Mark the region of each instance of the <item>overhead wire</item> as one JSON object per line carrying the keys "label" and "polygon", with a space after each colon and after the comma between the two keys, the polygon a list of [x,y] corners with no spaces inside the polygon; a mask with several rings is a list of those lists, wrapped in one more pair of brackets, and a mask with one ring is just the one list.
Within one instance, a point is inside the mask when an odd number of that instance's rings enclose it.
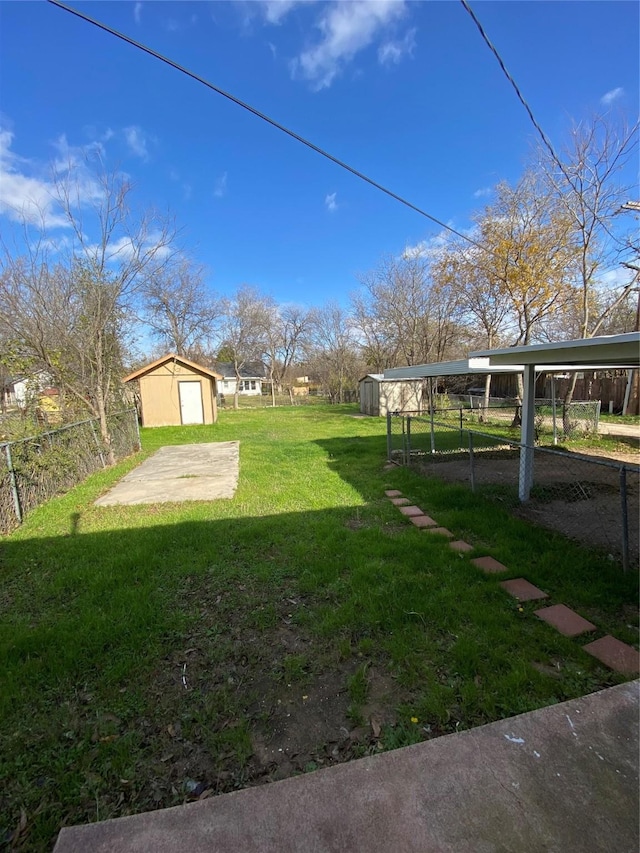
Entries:
{"label": "overhead wire", "polygon": [[51,4],[81,19],[114,36],[128,44],[157,59],[198,82],[317,153],[363,181],[449,232],[486,253],[499,257],[495,252],[462,232],[457,230],[371,178],[322,148],[241,99],[217,86],[198,74],[157,51],[98,20],[58,0],[46,0]]}
{"label": "overhead wire", "polygon": [[530,106],[524,97],[518,85],[506,66],[500,54],[486,32],[482,24],[469,4],[468,0],[460,0],[461,4],[471,17],[484,41],[496,59],[505,76],[512,86],[519,100],[525,109],[531,122],[540,136],[552,159],[573,191],[577,195],[581,195],[584,204],[594,218],[599,220],[610,237],[616,239],[605,223],[579,191],[564,165],[556,153],[550,140],[539,123],[536,119]]}

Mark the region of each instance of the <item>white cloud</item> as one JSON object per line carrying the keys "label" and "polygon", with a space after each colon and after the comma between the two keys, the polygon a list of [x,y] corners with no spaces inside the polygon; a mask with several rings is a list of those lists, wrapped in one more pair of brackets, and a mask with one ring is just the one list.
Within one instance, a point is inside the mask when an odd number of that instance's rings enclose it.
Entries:
{"label": "white cloud", "polygon": [[139,126],[128,126],[123,131],[126,143],[131,153],[140,158],[145,162],[149,160],[149,153],[148,148],[149,138]]}
{"label": "white cloud", "polygon": [[[445,229],[441,229],[438,233],[421,241],[414,245],[406,245],[402,253],[402,257],[411,258],[423,257],[425,258],[437,256],[441,250],[447,248],[455,238],[451,232]],[[459,231],[464,235],[473,239],[477,236],[477,225]],[[451,228],[455,227],[453,220],[449,220],[446,224]]]}
{"label": "white cloud", "polygon": [[608,289],[614,289],[623,288],[631,282],[635,275],[634,271],[622,266],[618,266],[603,273],[599,277],[598,282],[601,287]]}
{"label": "white cloud", "polygon": [[272,24],[279,24],[292,8],[305,0],[266,0],[261,5],[262,11],[266,20]]}
{"label": "white cloud", "polygon": [[304,51],[291,64],[292,74],[309,80],[316,91],[330,86],[345,64],[354,58],[357,53],[371,44],[382,29],[403,15],[406,9],[404,0],[352,0],[352,2],[343,2],[339,0],[324,7],[316,25],[322,35],[317,44]]}
{"label": "white cloud", "polygon": [[226,171],[216,180],[216,184],[213,193],[216,198],[221,198],[226,195],[227,189],[228,178],[228,174]]}
{"label": "white cloud", "polygon": [[59,227],[67,224],[63,216],[55,210],[54,187],[51,182],[41,177],[29,176],[23,172],[30,163],[11,150],[14,135],[9,131],[0,129],[0,213],[5,215],[13,221],[48,227]]}
{"label": "white cloud", "polygon": [[71,177],[72,202],[74,206],[81,207],[100,199],[104,190],[92,174],[86,158],[95,155],[102,156],[102,143],[94,143],[85,150],[69,145],[65,136],[60,136],[54,144],[57,155],[49,169],[16,154],[12,149],[13,135],[10,131],[0,128],[0,212],[13,221],[42,228],[69,228],[70,223],[62,211],[58,201],[59,195],[56,180],[66,183],[67,177]]}
{"label": "white cloud", "polygon": [[473,194],[473,198],[482,198],[490,196],[493,192],[493,187],[488,186],[477,189]]}
{"label": "white cloud", "polygon": [[277,57],[277,49],[275,45],[271,42],[267,42],[269,48],[272,54],[274,61]]}
{"label": "white cloud", "polygon": [[402,59],[406,56],[412,56],[416,45],[415,36],[417,29],[413,28],[408,30],[403,38],[399,40],[390,40],[379,47],[378,52],[378,59],[381,65],[390,64],[399,64]]}
{"label": "white cloud", "polygon": [[330,214],[334,212],[339,208],[336,200],[337,193],[326,194],[325,201],[325,205]]}
{"label": "white cloud", "polygon": [[134,6],[134,12],[133,10],[134,19],[136,24],[141,24],[142,2],[136,2]]}
{"label": "white cloud", "polygon": [[624,92],[623,87],[617,87],[607,92],[601,97],[600,101],[603,105],[608,106],[616,100],[623,96]]}

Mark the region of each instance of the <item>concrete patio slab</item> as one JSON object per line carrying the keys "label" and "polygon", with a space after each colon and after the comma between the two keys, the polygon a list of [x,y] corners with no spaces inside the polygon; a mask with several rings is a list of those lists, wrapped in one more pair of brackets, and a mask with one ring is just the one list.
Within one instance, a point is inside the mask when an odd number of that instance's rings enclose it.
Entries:
{"label": "concrete patio slab", "polygon": [[206,501],[232,498],[237,487],[239,468],[239,442],[231,441],[171,446],[163,447],[124,477],[111,489],[94,503],[98,506],[144,504],[178,501]]}
{"label": "concrete patio slab", "polygon": [[640,672],[640,653],[634,648],[609,635],[583,646],[585,651],[613,670],[625,674],[634,675]]}
{"label": "concrete patio slab", "polygon": [[639,682],[635,682],[481,727],[259,787],[247,789],[189,805],[62,830],[53,853],[239,853],[371,853],[375,851],[411,853],[544,853],[599,853],[604,850],[635,852],[638,848],[638,742]]}
{"label": "concrete patio slab", "polygon": [[518,578],[502,582],[501,581],[500,586],[516,599],[520,601],[528,601],[548,598],[548,594],[544,592],[523,578]]}
{"label": "concrete patio slab", "polygon": [[583,633],[597,630],[595,625],[590,622],[568,607],[562,604],[559,604],[539,609],[534,612],[536,616],[554,627],[562,634],[570,637],[577,636]]}
{"label": "concrete patio slab", "polygon": [[490,556],[486,556],[473,559],[470,561],[475,565],[487,573],[498,573],[508,571],[507,567],[492,557]]}

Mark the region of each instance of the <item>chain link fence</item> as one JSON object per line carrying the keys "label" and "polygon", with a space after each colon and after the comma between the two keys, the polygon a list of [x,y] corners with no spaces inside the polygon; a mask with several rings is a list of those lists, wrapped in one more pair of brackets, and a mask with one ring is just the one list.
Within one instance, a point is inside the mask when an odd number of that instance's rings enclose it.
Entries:
{"label": "chain link fence", "polygon": [[[29,438],[0,444],[0,533],[7,533],[19,525],[27,513],[56,495],[62,494],[85,479],[90,474],[107,466],[107,451],[100,437],[99,421],[85,420]],[[112,451],[116,461],[141,449],[135,408],[109,415],[108,422]]]}
{"label": "chain link fence", "polygon": [[[601,400],[581,401],[573,401],[565,406],[561,400],[536,398],[535,402],[536,416],[536,428],[539,432],[553,435],[554,441],[560,436],[565,438],[583,434],[597,434],[601,408]],[[484,396],[469,394],[465,395],[449,395],[449,403],[465,412],[465,420],[471,422],[500,425],[508,425],[514,422],[518,423],[521,415],[521,405],[516,399],[490,397],[487,405]],[[438,415],[443,411],[436,408]]]}
{"label": "chain link fence", "polygon": [[[640,553],[640,467],[612,460],[538,446],[525,449],[515,438],[483,431],[482,427],[473,423],[458,409],[426,415],[390,414],[387,419],[388,459],[399,464],[410,466],[429,476],[437,476],[448,481],[468,484],[473,491],[499,503],[517,514],[539,525],[557,530],[592,547],[603,549],[627,569],[632,562],[637,564]],[[531,489],[526,500],[520,500],[522,486],[521,471],[523,465]]]}

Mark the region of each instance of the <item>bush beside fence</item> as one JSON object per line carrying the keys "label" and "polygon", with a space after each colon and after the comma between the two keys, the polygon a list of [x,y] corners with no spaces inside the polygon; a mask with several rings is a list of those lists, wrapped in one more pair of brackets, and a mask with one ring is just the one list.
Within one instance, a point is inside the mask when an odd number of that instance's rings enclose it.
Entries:
{"label": "bush beside fence", "polygon": [[[90,474],[107,466],[107,453],[100,436],[99,421],[85,420],[29,438],[0,444],[0,533],[6,533],[18,526],[27,513],[56,495],[62,494],[85,479]],[[133,409],[110,415],[108,421],[111,438],[111,449],[116,460],[122,459],[140,449],[137,413]]]}

